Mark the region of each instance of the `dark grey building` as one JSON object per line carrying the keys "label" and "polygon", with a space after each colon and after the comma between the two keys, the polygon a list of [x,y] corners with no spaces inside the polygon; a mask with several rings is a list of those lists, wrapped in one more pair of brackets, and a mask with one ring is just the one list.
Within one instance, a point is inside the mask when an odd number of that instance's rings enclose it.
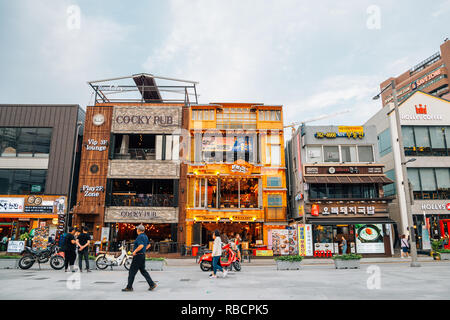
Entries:
{"label": "dark grey building", "polygon": [[[76,152],[82,140],[77,137],[82,136],[85,113],[78,105],[0,105],[0,208],[1,236],[17,237],[21,234],[39,226],[48,226],[51,234],[56,234],[57,224],[64,220],[57,217],[63,217],[69,208],[70,188],[77,188],[70,182],[77,171]],[[76,199],[71,199],[72,204]]]}

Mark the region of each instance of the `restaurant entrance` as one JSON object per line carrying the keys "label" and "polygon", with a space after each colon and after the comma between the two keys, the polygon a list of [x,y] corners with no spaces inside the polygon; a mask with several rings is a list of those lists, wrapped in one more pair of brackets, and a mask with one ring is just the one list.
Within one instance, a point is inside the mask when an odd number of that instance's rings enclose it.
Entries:
{"label": "restaurant entrance", "polygon": [[[141,223],[145,228],[145,233],[149,239],[151,246],[149,250],[151,252],[166,253],[179,251],[177,243],[177,229],[176,224],[167,223],[155,224]],[[128,250],[132,249],[133,244],[137,236],[136,228],[140,223],[117,223],[112,225],[114,226],[112,236],[112,247],[113,251],[118,251],[118,245],[123,241],[125,241]]]}
{"label": "restaurant entrance", "polygon": [[256,244],[256,240],[263,240],[263,223],[241,223],[237,222],[231,223],[211,223],[195,223],[193,228],[194,232],[194,244],[199,244],[208,248],[210,247],[210,243],[214,242],[212,235],[215,230],[219,230],[221,234],[225,234],[228,238],[230,240],[235,238],[236,234],[239,234],[241,238],[243,243],[248,243],[249,247],[253,244]]}

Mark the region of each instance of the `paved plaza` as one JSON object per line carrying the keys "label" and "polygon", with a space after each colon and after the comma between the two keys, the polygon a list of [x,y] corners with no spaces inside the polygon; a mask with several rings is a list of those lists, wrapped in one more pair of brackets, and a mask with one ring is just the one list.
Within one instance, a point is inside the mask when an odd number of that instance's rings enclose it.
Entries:
{"label": "paved plaza", "polygon": [[227,300],[270,299],[323,299],[448,299],[450,295],[450,262],[421,258],[421,268],[410,268],[407,260],[395,259],[363,259],[360,269],[348,270],[336,270],[331,260],[306,260],[302,262],[302,269],[297,271],[278,271],[273,260],[258,260],[243,264],[242,272],[230,272],[227,278],[221,278],[220,271],[218,279],[209,279],[207,272],[202,272],[194,260],[170,259],[164,271],[150,271],[152,278],[159,284],[155,291],[150,292],[142,276],[138,273],[134,287],[134,292],[124,293],[120,291],[126,285],[127,271],[121,267],[117,267],[113,270],[100,271],[96,270],[90,273],[67,273],[50,269],[47,263],[40,271],[36,265],[31,270],[22,270],[8,267],[5,261],[0,261],[0,299],[123,299],[209,300],[214,299]]}

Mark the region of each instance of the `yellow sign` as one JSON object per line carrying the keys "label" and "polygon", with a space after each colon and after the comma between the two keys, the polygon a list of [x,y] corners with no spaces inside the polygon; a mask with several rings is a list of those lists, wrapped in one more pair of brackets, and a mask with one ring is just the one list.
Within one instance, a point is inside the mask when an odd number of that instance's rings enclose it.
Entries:
{"label": "yellow sign", "polygon": [[255,250],[256,254],[256,256],[273,256],[273,250]]}
{"label": "yellow sign", "polygon": [[299,207],[299,217],[302,217],[304,214],[304,207],[305,206],[301,205]]}
{"label": "yellow sign", "polygon": [[254,221],[253,216],[232,216],[230,220],[235,221]]}
{"label": "yellow sign", "polygon": [[364,131],[363,127],[361,126],[339,126],[338,128],[338,132],[343,133],[363,133]]}

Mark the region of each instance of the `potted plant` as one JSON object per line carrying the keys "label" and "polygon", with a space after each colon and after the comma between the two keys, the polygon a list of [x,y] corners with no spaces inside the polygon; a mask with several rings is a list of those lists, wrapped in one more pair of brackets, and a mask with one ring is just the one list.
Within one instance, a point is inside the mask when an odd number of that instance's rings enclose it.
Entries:
{"label": "potted plant", "polygon": [[441,240],[433,240],[431,244],[432,248],[431,255],[432,255],[434,260],[440,260],[440,252],[439,252],[443,241]]}
{"label": "potted plant", "polygon": [[441,249],[437,251],[440,256],[440,260],[450,260],[450,250],[448,249]]}
{"label": "potted plant", "polygon": [[303,256],[295,255],[293,256],[280,256],[273,259],[276,261],[277,266],[277,270],[299,270],[300,268],[301,261],[303,260]]}
{"label": "potted plant", "polygon": [[151,258],[146,258],[146,260],[148,263],[147,265],[150,270],[159,271],[163,271],[163,268],[166,263],[167,265],[166,259],[164,258],[155,258],[149,257]]}
{"label": "potted plant", "polygon": [[333,257],[335,264],[335,268],[338,269],[355,269],[360,268],[360,260],[363,256],[356,254],[351,254],[337,255]]}

